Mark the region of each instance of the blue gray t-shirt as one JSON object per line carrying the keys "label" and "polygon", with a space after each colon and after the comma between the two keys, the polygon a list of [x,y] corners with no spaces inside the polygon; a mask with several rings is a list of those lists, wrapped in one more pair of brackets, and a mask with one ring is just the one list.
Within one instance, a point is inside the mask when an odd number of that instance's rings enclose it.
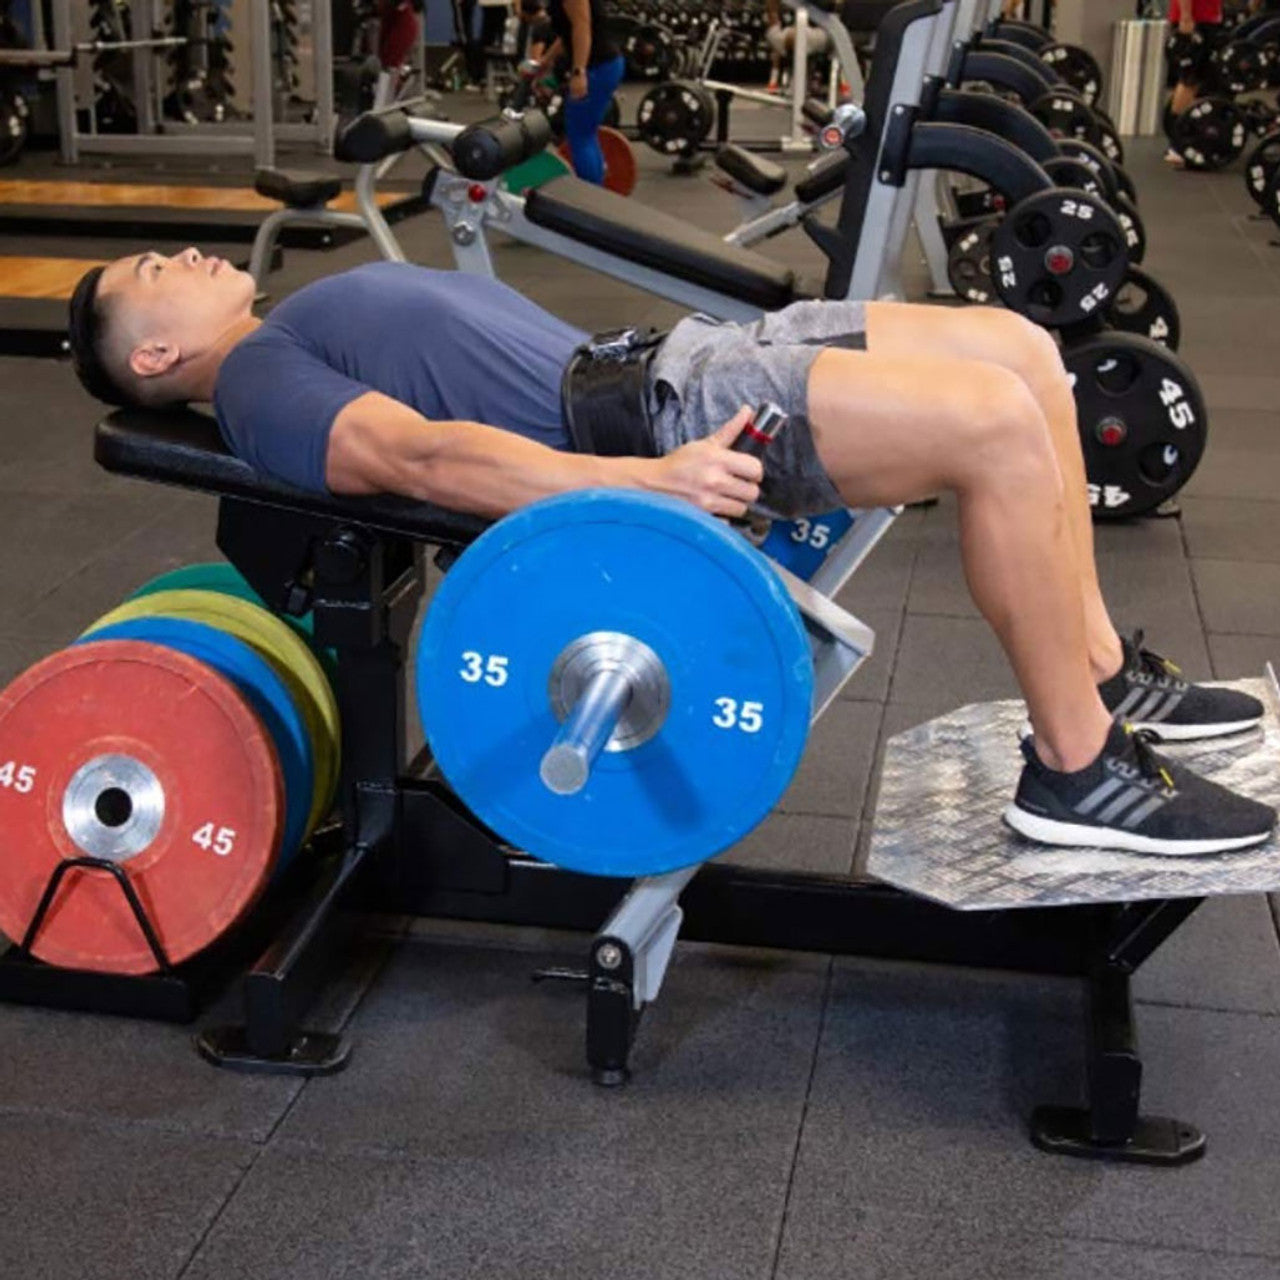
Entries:
{"label": "blue gray t-shirt", "polygon": [[486,277],[380,261],[309,284],[279,304],[258,329],[234,347],[219,370],[212,404],[227,447],[256,469],[293,486],[324,493],[328,439],[334,419],[347,404],[369,391],[377,391],[408,405],[429,419],[477,421],[512,431],[560,450],[571,447],[561,411],[560,381],[570,354],[587,337],[499,282]]}

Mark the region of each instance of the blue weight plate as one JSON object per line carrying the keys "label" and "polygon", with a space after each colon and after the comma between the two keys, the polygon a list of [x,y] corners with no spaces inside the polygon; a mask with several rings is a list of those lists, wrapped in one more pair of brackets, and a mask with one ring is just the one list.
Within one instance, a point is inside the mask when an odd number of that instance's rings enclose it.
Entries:
{"label": "blue weight plate", "polygon": [[[735,844],[767,816],[793,776],[805,747],[812,704],[813,672],[809,646],[796,608],[763,557],[723,524],[676,499],[598,489],[550,499],[515,513],[480,536],[448,572],[427,613],[417,657],[417,689],[424,730],[443,775],[478,817],[515,846],[564,868],[606,876],[644,876],[697,864]],[[647,644],[663,661],[670,681],[670,709],[659,733],[637,748],[601,753],[583,790],[572,796],[555,795],[541,782],[538,765],[559,729],[547,685],[556,659],[574,640],[596,631],[622,632]]]}
{"label": "blue weight plate", "polygon": [[805,581],[810,581],[838,542],[853,524],[851,513],[843,508],[820,515],[788,521],[775,520],[759,550]]}
{"label": "blue weight plate", "polygon": [[243,642],[212,626],[176,618],[148,617],[109,625],[80,639],[77,644],[109,640],[137,640],[162,645],[203,661],[232,681],[249,702],[270,733],[275,745],[286,787],[286,814],[279,861],[281,867],[296,853],[304,837],[313,791],[313,764],[311,744],[304,723],[285,686],[269,664]]}

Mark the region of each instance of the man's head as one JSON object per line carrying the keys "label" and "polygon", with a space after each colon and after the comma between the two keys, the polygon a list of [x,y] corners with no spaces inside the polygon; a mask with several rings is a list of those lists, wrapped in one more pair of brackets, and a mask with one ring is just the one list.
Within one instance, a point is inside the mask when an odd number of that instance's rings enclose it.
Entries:
{"label": "man's head", "polygon": [[78,284],[70,303],[69,339],[76,372],[87,391],[106,403],[154,406],[199,398],[197,373],[203,361],[231,326],[249,317],[255,291],[253,277],[219,258],[206,258],[192,247],[170,256],[152,252],[126,257],[88,272]]}

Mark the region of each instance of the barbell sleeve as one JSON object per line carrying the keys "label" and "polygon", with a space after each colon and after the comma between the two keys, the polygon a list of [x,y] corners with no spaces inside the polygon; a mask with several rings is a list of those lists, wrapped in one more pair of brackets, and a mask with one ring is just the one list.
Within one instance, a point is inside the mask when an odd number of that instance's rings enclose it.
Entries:
{"label": "barbell sleeve", "polygon": [[629,672],[619,666],[599,670],[588,682],[541,761],[540,777],[549,790],[559,795],[574,795],[586,785],[592,765],[611,737],[632,695],[632,680]]}

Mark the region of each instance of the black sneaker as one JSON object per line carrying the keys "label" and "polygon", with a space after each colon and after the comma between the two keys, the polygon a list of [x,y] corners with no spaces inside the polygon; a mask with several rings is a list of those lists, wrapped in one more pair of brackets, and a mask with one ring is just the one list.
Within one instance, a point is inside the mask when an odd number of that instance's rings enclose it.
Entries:
{"label": "black sneaker", "polygon": [[1007,824],[1023,836],[1048,844],[1105,848],[1159,855],[1201,855],[1245,848],[1267,840],[1277,818],[1271,807],[1245,798],[1155,753],[1149,745],[1154,735],[1115,724],[1099,757],[1084,769],[1066,774],[1050,770],[1037,758],[1031,738],[1021,742],[1026,762],[1014,800],[1003,815]]}
{"label": "black sneaker", "polygon": [[1187,682],[1175,664],[1142,647],[1143,633],[1140,629],[1131,639],[1122,639],[1124,657],[1120,673],[1098,686],[1104,705],[1116,719],[1128,722],[1136,729],[1151,728],[1168,741],[1182,741],[1227,735],[1253,728],[1263,719],[1264,707],[1258,699],[1235,690],[1205,687]]}

